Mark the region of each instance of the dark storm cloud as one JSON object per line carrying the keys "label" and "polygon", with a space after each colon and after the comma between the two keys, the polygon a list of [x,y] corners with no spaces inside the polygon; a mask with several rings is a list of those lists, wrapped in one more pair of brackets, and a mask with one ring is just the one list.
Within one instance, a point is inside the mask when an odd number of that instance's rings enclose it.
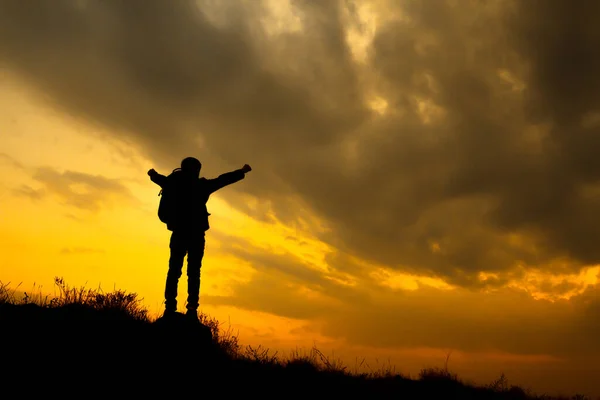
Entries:
{"label": "dark storm cloud", "polygon": [[48,194],[52,194],[58,196],[66,204],[82,210],[93,211],[97,211],[104,207],[111,205],[115,199],[122,200],[135,204],[137,201],[131,194],[128,188],[126,187],[118,180],[71,171],[59,172],[50,168],[38,168],[32,178],[43,185],[44,189],[37,190],[27,187],[23,187],[28,190],[21,189],[22,193],[35,198]]}
{"label": "dark storm cloud", "polygon": [[600,65],[600,56],[596,50],[600,42],[600,29],[593,16],[600,12],[600,4],[594,2],[534,1],[519,3],[519,12],[512,21],[515,48],[529,63],[527,78],[529,88],[526,98],[530,121],[550,124],[546,145],[548,162],[543,179],[535,183],[528,201],[523,200],[526,196],[526,182],[521,183],[522,191],[513,193],[512,197],[507,196],[507,205],[500,217],[504,227],[515,229],[530,225],[544,232],[544,240],[551,247],[560,249],[570,256],[584,263],[596,263],[600,254],[597,246],[598,228],[594,222],[600,213],[600,204],[598,195],[600,172],[598,153],[600,149],[600,125],[597,118],[600,107],[600,77],[597,72]]}
{"label": "dark storm cloud", "polygon": [[[270,36],[259,28],[266,11],[258,2],[217,5],[213,2],[117,1],[46,1],[33,8],[18,0],[0,0],[0,61],[35,85],[63,109],[105,124],[136,142],[162,168],[172,167],[183,155],[198,153],[209,176],[248,162],[255,167],[251,179],[231,189],[232,204],[243,203],[242,191],[267,203],[283,222],[292,222],[298,215],[285,198],[294,194],[331,226],[331,233],[320,237],[345,252],[397,268],[440,276],[462,285],[476,285],[477,271],[505,271],[518,262],[538,266],[559,258],[567,259],[571,268],[600,260],[597,181],[600,173],[597,107],[599,79],[597,75],[600,29],[593,19],[596,3],[563,0],[519,2],[375,2],[384,16],[402,10],[403,19],[378,26],[366,65],[355,63],[345,40],[344,24],[356,22],[356,7],[348,23],[338,2],[293,2],[305,30]],[[417,96],[442,109],[441,117],[424,124]],[[367,106],[373,92],[387,100],[387,113],[379,115]]]}

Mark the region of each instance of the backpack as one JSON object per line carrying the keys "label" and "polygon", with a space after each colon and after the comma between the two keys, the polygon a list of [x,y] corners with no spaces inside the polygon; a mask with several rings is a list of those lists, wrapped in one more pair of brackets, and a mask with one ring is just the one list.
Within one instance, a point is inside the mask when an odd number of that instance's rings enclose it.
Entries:
{"label": "backpack", "polygon": [[178,184],[181,176],[181,168],[176,168],[167,177],[167,183],[161,190],[158,195],[161,196],[158,209],[158,216],[161,222],[169,225],[173,222],[176,215],[178,205],[181,194],[181,188]]}
{"label": "backpack", "polygon": [[[175,168],[167,177],[167,182],[158,194],[161,198],[159,202],[158,213],[159,220],[167,225],[167,229],[171,230],[176,226],[182,204],[185,203],[183,196],[189,195],[189,193],[182,184],[182,173],[181,168]],[[211,215],[206,211],[206,203],[210,194],[203,194],[197,203],[198,208],[204,206],[204,211],[206,218]],[[206,182],[205,177],[198,180],[202,183]],[[209,228],[207,219],[203,224],[206,224],[205,229]]]}

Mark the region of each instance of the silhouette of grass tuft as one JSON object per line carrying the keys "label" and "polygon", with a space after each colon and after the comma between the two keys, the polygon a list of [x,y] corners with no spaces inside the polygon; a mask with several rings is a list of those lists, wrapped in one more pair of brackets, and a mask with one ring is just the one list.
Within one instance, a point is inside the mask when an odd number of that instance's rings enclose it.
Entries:
{"label": "silhouette of grass tuft", "polygon": [[40,389],[46,398],[53,394],[64,397],[65,390],[72,394],[84,389],[96,397],[188,396],[219,393],[229,397],[235,396],[269,398],[282,398],[282,393],[290,393],[291,397],[341,398],[468,399],[571,400],[590,400],[582,395],[563,397],[537,396],[509,383],[504,374],[488,385],[478,386],[465,383],[448,370],[448,356],[444,368],[424,368],[415,380],[399,374],[391,364],[369,373],[359,372],[365,361],[358,362],[354,371],[350,371],[340,360],[329,358],[315,347],[308,352],[294,351],[288,358],[261,346],[241,346],[230,325],[225,330],[219,321],[205,314],[199,314],[200,324],[167,322],[151,318],[137,295],[118,290],[108,293],[97,290],[69,287],[61,277],[54,279],[59,294],[53,298],[27,295],[16,297],[16,291],[0,281],[0,324],[4,351],[0,360],[7,371],[1,375],[5,382],[30,382],[29,391]]}
{"label": "silhouette of grass tuft", "polygon": [[55,277],[55,284],[59,291],[59,296],[50,300],[49,307],[62,307],[74,305],[81,305],[99,311],[116,313],[120,313],[138,321],[149,321],[148,313],[147,309],[143,306],[142,301],[135,293],[127,293],[121,290],[116,290],[110,293],[104,293],[100,290],[93,290],[82,287],[78,288],[69,287],[62,278]]}

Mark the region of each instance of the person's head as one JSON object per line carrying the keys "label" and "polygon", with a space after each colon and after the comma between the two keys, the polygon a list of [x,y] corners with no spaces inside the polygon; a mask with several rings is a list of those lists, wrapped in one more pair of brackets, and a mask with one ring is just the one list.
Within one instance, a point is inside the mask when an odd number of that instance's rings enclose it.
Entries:
{"label": "person's head", "polygon": [[181,170],[187,175],[198,177],[200,173],[201,167],[202,166],[199,160],[193,157],[188,157],[184,159],[183,159],[181,163]]}

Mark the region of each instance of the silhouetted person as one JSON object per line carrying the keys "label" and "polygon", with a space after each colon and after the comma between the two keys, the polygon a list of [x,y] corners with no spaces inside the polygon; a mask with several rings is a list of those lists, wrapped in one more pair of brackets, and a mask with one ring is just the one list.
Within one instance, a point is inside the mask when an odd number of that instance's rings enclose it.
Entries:
{"label": "silhouetted person", "polygon": [[205,232],[210,228],[208,220],[209,215],[206,204],[210,195],[223,187],[242,180],[247,172],[251,171],[251,167],[246,164],[240,169],[231,172],[225,173],[214,179],[200,178],[201,163],[197,158],[189,157],[182,160],[180,172],[172,174],[168,177],[160,174],[153,169],[148,170],[149,178],[163,189],[176,187],[178,194],[173,209],[173,215],[168,219],[167,228],[172,232],[170,240],[170,256],[165,291],[165,316],[173,315],[177,307],[177,295],[178,281],[181,276],[184,259],[187,253],[187,278],[188,284],[187,315],[197,320],[197,309],[199,305],[200,277],[200,272],[205,246]]}

